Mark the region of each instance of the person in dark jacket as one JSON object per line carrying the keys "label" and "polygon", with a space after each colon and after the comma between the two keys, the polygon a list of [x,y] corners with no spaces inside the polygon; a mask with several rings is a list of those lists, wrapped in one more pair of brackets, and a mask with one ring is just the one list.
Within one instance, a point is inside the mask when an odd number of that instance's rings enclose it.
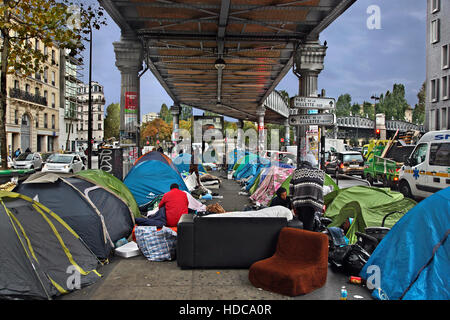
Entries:
{"label": "person in dark jacket", "polygon": [[279,206],[283,206],[289,209],[292,209],[291,200],[289,196],[287,196],[287,191],[285,188],[281,187],[276,191],[277,196],[273,198],[271,202],[270,207]]}
{"label": "person in dark jacket", "polygon": [[300,163],[299,167],[294,172],[290,184],[290,195],[292,198],[292,204],[296,215],[298,216],[299,220],[303,222],[303,228],[306,230],[313,231],[316,212],[322,213],[324,203],[323,194],[323,183],[324,185],[325,172],[313,166],[310,162],[305,161]]}

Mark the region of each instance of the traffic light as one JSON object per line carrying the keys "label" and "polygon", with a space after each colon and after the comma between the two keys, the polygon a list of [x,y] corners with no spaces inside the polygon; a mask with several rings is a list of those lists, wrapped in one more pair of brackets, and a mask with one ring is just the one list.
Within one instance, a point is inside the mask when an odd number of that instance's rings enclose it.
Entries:
{"label": "traffic light", "polygon": [[376,139],[380,139],[380,129],[376,129],[375,132]]}

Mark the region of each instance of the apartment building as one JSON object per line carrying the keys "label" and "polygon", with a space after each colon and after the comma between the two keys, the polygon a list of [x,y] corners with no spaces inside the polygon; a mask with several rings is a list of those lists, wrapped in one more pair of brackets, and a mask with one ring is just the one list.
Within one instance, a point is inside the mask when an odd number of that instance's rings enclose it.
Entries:
{"label": "apartment building", "polygon": [[450,1],[446,0],[428,0],[427,7],[427,26],[426,73],[427,81],[426,110],[425,129],[428,131],[437,130],[450,129]]}
{"label": "apartment building", "polygon": [[25,78],[17,75],[7,75],[7,88],[8,94],[6,116],[6,126],[8,151],[11,155],[18,147],[23,151],[28,148],[33,151],[44,152],[51,152],[59,149],[59,116],[60,86],[59,49],[56,47],[46,47],[38,40],[29,40],[34,42],[34,47],[49,56],[43,67],[44,71]]}
{"label": "apartment building", "polygon": [[[105,105],[104,90],[103,86],[94,81],[91,84],[92,110],[92,137],[96,143],[102,142],[104,137],[104,109]],[[88,125],[89,103],[89,84],[81,84],[78,89],[78,97],[81,107],[81,115],[78,130],[78,135],[79,141],[83,142],[86,145],[88,137]]]}

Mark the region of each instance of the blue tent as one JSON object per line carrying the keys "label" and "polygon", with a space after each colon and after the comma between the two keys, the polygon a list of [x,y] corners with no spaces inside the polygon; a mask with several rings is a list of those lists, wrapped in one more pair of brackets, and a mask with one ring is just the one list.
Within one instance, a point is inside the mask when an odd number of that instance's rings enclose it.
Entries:
{"label": "blue tent", "polygon": [[[180,173],[185,172],[189,172],[192,155],[187,153],[182,153],[177,156],[173,161],[173,163],[177,169]],[[207,171],[201,163],[199,163],[198,166],[199,171],[202,172],[206,173]]]}
{"label": "blue tent", "polygon": [[258,157],[255,160],[248,163],[236,174],[236,180],[239,180],[247,178],[251,176],[253,176],[257,175],[259,171],[263,168],[268,167],[270,167],[270,160],[264,158]]}
{"label": "blue tent", "polygon": [[401,300],[450,300],[450,239],[448,239],[450,231],[450,186],[425,199],[414,207],[399,220],[380,243],[360,273],[362,278],[373,283],[376,278],[375,269],[379,269],[379,289],[374,289],[373,296],[380,299]]}
{"label": "blue tent", "polygon": [[227,154],[227,157],[228,171],[231,171],[236,163],[237,163],[239,159],[243,158],[244,156],[248,154],[248,151],[239,150],[235,148],[235,149]]}
{"label": "blue tent", "polygon": [[132,193],[137,202],[140,207],[151,202],[153,200],[158,196],[170,191],[170,185],[176,182],[179,186],[180,190],[189,191],[176,167],[172,164],[171,160],[163,156],[158,152],[154,151],[147,154],[139,159],[129,172],[124,180],[124,183]]}

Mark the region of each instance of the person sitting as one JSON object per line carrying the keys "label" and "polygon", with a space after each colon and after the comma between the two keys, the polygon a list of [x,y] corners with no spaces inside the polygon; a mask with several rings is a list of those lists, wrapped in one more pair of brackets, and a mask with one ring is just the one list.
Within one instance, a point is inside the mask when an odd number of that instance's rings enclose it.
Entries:
{"label": "person sitting", "polygon": [[291,200],[289,196],[287,196],[287,191],[285,188],[281,187],[276,191],[276,193],[277,195],[273,198],[271,202],[270,207],[279,206],[283,206],[289,209],[292,209]]}
{"label": "person sitting", "polygon": [[189,202],[186,193],[180,190],[178,184],[175,183],[170,186],[170,192],[165,193],[159,204],[159,208],[165,205],[166,213],[166,227],[176,227],[181,216],[188,213],[188,208]]}

